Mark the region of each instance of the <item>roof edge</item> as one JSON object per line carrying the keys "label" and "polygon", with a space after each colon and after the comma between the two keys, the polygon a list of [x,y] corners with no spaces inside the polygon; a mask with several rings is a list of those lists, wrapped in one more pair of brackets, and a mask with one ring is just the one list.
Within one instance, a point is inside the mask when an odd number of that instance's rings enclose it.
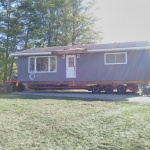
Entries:
{"label": "roof edge", "polygon": [[133,50],[150,50],[150,46],[145,46],[147,47],[135,47],[121,48],[117,48],[103,49],[98,49],[88,50],[86,51],[91,53],[94,52],[102,52],[115,51],[121,51],[128,50],[126,51]]}
{"label": "roof edge", "polygon": [[[117,51],[123,51],[127,50],[125,51],[134,50],[150,50],[150,46],[145,46],[141,47],[135,47],[121,48],[114,48],[106,49],[108,48],[104,49],[98,49],[86,50],[85,54],[86,52],[89,53],[98,52],[102,52]],[[51,52],[42,52],[38,53],[40,52],[36,53],[18,53],[20,52],[11,53],[10,56],[27,56],[42,55],[48,55],[55,54],[53,52],[55,51]],[[57,56],[57,53],[56,54]]]}
{"label": "roof edge", "polygon": [[11,53],[10,56],[28,56],[39,55],[43,55],[52,54],[52,52],[48,52],[34,53],[21,53],[17,52],[15,53]]}

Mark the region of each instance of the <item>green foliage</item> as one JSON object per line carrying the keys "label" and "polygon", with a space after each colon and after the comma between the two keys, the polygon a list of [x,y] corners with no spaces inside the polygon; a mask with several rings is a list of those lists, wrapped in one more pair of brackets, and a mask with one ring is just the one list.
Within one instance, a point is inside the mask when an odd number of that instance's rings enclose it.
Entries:
{"label": "green foliage", "polygon": [[17,47],[17,43],[19,42],[19,33],[21,32],[20,29],[21,29],[20,26],[17,16],[17,10],[16,12],[17,5],[15,0],[2,0],[0,3],[0,40],[0,50],[1,64],[0,71],[1,69],[0,77],[0,81],[4,80],[3,81],[3,83],[6,79],[10,79],[12,75],[13,66],[15,61],[13,58],[10,58],[10,53],[16,51]]}
{"label": "green foliage", "polygon": [[18,50],[27,49],[33,47],[58,46],[72,45],[83,44],[88,44],[97,42],[101,39],[100,36],[100,32],[94,30],[95,19],[88,13],[93,4],[88,2],[85,0],[37,0],[1,0],[0,3],[0,61],[1,65],[0,70],[1,70],[0,77],[0,82],[1,80],[5,81],[15,75],[13,70],[16,64],[16,60],[10,57],[10,53]]}

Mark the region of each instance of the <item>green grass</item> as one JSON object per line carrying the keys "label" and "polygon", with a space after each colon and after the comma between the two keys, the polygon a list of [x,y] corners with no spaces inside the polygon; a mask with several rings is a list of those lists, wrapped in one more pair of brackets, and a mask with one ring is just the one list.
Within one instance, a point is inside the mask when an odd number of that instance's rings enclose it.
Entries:
{"label": "green grass", "polygon": [[27,96],[5,95],[0,95],[0,150],[71,150],[85,150],[83,149],[97,150],[146,150],[150,149],[150,104],[144,103],[118,102],[108,102],[97,100],[95,101],[83,99],[52,98],[35,96]]}

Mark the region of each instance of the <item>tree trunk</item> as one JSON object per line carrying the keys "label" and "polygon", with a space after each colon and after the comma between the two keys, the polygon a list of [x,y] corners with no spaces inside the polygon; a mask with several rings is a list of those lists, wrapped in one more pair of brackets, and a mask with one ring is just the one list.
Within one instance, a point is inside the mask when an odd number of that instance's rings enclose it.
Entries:
{"label": "tree trunk", "polygon": [[76,17],[75,10],[75,5],[74,2],[72,6],[73,8],[73,20],[72,24],[73,22],[72,31],[72,42],[71,40],[73,46],[74,44],[75,46],[75,38],[76,40],[75,35],[75,21]]}
{"label": "tree trunk", "polygon": [[3,82],[4,84],[7,79],[7,65],[6,63],[4,70]]}
{"label": "tree trunk", "polygon": [[10,66],[9,79],[9,81],[12,77],[13,66],[14,62],[12,62]]}
{"label": "tree trunk", "polygon": [[[48,42],[47,46],[49,47],[53,46],[51,44],[51,29],[49,29],[48,34]],[[49,26],[49,28],[50,28],[50,27]]]}
{"label": "tree trunk", "polygon": [[30,26],[29,24],[28,26],[27,33],[25,39],[25,44],[24,48],[27,49],[28,48],[27,44],[28,45],[29,36],[29,32],[30,28],[29,30]]}

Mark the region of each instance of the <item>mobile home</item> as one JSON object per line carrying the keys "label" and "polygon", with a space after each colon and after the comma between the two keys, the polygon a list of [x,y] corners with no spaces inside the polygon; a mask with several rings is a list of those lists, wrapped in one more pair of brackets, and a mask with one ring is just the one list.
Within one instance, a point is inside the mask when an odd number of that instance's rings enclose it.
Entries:
{"label": "mobile home", "polygon": [[57,87],[56,85],[64,86],[68,88],[79,87],[87,89],[92,91],[96,93],[103,90],[108,93],[113,92],[113,89],[117,88],[118,92],[122,93],[126,91],[127,88],[131,89],[139,84],[143,84],[147,83],[150,79],[150,43],[146,41],[140,41],[136,42],[113,43],[99,44],[81,45],[67,46],[63,46],[40,48],[33,48],[13,53],[12,56],[18,56],[18,81],[21,82],[30,83],[30,85],[39,85],[49,87],[49,85],[53,85],[53,87]]}

